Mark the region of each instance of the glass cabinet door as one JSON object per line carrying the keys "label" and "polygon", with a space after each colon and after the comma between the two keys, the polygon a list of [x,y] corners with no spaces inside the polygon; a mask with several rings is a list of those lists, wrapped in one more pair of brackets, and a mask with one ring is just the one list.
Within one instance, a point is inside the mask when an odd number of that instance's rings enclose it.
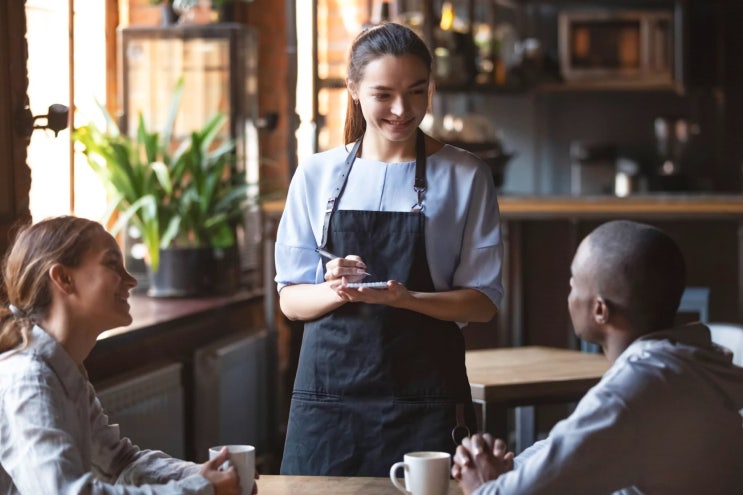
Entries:
{"label": "glass cabinet door", "polygon": [[147,39],[139,38],[131,41],[127,46],[125,55],[127,66],[127,118],[126,127],[129,132],[135,132],[139,114],[143,113],[148,128],[162,129],[165,124],[174,87],[181,76],[184,81],[184,94],[174,131],[175,137],[183,137],[193,130],[201,127],[217,110],[229,115],[230,101],[229,80],[230,76],[228,40],[220,39]]}
{"label": "glass cabinet door", "polygon": [[122,132],[135,133],[140,112],[149,129],[160,130],[165,124],[174,88],[179,79],[183,78],[184,90],[174,130],[174,138],[183,137],[200,128],[218,111],[229,117],[229,125],[222,130],[224,139],[232,138],[236,142],[238,167],[251,173],[258,170],[257,135],[255,128],[258,113],[257,92],[257,42],[253,29],[239,24],[225,23],[210,25],[165,27],[167,28],[133,27],[121,29],[122,63]]}
{"label": "glass cabinet door", "polygon": [[[233,139],[235,144],[235,166],[237,171],[244,172],[249,186],[248,197],[255,200],[259,193],[260,158],[257,125],[258,120],[257,33],[253,27],[236,23],[215,23],[203,25],[158,27],[127,27],[119,30],[121,53],[121,97],[122,113],[119,118],[121,131],[133,136],[137,131],[139,115],[143,117],[148,130],[160,132],[166,123],[173,92],[178,80],[183,77],[184,88],[173,132],[176,141],[203,127],[218,111],[228,116],[228,124],[220,131],[222,140]],[[240,258],[244,276],[254,279],[259,267],[259,252],[261,237],[256,206],[246,216],[244,228],[238,231]]]}

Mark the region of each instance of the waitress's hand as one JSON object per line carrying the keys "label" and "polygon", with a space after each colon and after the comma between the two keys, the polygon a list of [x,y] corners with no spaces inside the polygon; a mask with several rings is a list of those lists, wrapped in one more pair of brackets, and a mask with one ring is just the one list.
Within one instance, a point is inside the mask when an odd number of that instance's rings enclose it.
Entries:
{"label": "waitress's hand", "polygon": [[330,282],[330,287],[337,292],[344,284],[348,283],[361,282],[366,276],[366,266],[361,257],[354,255],[349,255],[344,258],[337,258],[329,261],[326,265],[326,272],[324,277],[327,282]]}

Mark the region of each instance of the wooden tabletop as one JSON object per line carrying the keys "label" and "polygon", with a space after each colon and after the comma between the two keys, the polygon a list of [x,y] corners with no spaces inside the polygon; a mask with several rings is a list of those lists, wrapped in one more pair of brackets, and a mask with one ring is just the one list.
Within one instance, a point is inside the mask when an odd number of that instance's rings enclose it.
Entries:
{"label": "wooden tabletop", "polygon": [[[258,495],[358,495],[392,495],[401,493],[392,484],[389,478],[349,477],[301,476],[268,475],[261,475],[258,481]],[[451,480],[448,495],[459,495],[463,493],[456,482]]]}
{"label": "wooden tabletop", "polygon": [[473,399],[482,402],[498,402],[514,404],[531,404],[584,394],[590,387],[597,383],[609,367],[609,363],[603,355],[565,349],[535,346],[489,349],[466,351],[466,363]]}

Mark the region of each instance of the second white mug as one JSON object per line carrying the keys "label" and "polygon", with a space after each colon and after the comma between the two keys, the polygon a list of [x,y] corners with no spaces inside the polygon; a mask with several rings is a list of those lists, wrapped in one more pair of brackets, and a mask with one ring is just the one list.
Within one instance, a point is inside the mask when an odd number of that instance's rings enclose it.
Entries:
{"label": "second white mug", "polygon": [[[393,464],[390,470],[390,480],[397,489],[406,494],[413,495],[446,495],[449,487],[451,464],[451,455],[446,452],[423,451],[404,454],[404,461]],[[400,468],[404,468],[405,487],[401,486],[397,478],[397,473]]]}

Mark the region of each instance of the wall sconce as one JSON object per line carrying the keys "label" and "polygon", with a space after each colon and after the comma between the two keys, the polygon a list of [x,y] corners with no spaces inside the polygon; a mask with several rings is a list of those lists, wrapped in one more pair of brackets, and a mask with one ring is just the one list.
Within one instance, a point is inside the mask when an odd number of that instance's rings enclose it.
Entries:
{"label": "wall sconce", "polygon": [[265,116],[257,119],[255,124],[258,129],[269,131],[274,131],[277,127],[279,116],[277,112],[268,112]]}
{"label": "wall sconce", "polygon": [[[29,139],[35,129],[51,129],[56,137],[61,130],[66,129],[68,125],[69,109],[67,106],[60,104],[53,104],[49,106],[47,115],[33,115],[30,109],[27,105],[20,109],[16,115],[16,131],[21,135]],[[46,119],[46,125],[36,125],[37,119]]]}

